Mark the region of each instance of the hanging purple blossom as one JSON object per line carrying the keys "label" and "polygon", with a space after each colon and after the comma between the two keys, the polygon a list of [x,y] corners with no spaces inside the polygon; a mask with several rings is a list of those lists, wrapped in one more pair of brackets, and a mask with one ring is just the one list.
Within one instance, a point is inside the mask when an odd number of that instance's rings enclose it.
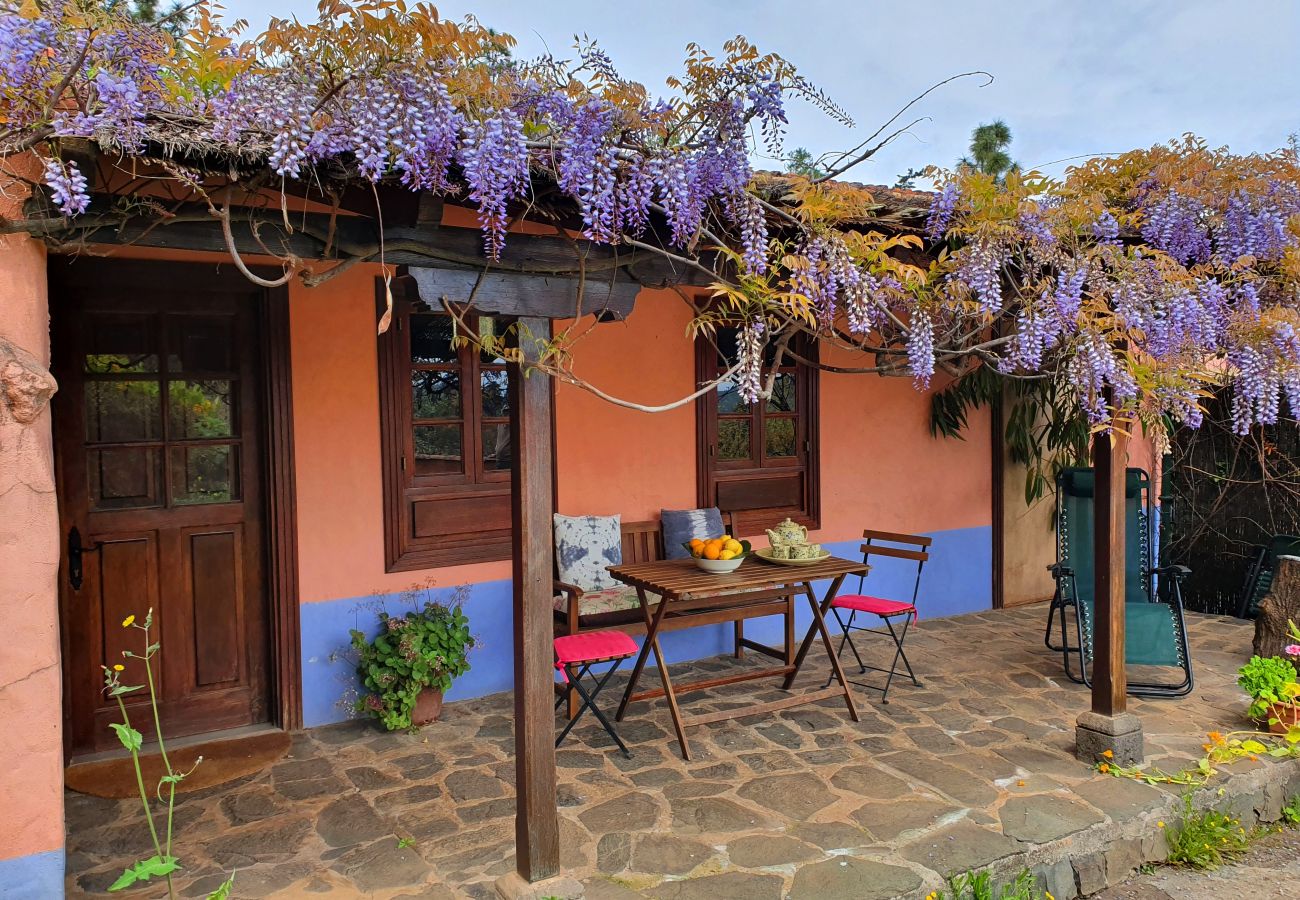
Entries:
{"label": "hanging purple blossom", "polygon": [[1034,211],[1023,210],[1018,214],[1017,223],[1021,232],[1032,241],[1040,245],[1044,248],[1054,248],[1058,243],[1057,238],[1047,225],[1040,214]]}
{"label": "hanging purple blossom", "polygon": [[1074,387],[1090,424],[1096,425],[1106,421],[1108,414],[1106,393],[1108,389],[1113,392],[1116,404],[1121,404],[1137,396],[1137,384],[1118,358],[1115,351],[1100,333],[1090,330],[1082,333],[1066,366],[1067,376]]}
{"label": "hanging purple blossom", "polygon": [[51,190],[54,202],[64,215],[71,217],[84,212],[90,204],[87,181],[75,161],[64,162],[52,158],[46,160],[44,164],[45,183]]}
{"label": "hanging purple blossom", "polygon": [[485,235],[485,253],[493,260],[498,260],[504,246],[509,202],[523,195],[528,183],[528,156],[522,125],[512,110],[505,109],[488,118],[474,122],[467,127],[459,159],[470,187],[470,198],[478,205],[480,225]]}
{"label": "hanging purple blossom", "polygon": [[1142,237],[1150,245],[1164,251],[1183,265],[1206,261],[1210,258],[1211,245],[1205,222],[1208,210],[1198,200],[1181,194],[1173,190],[1169,190],[1145,207],[1145,219],[1141,228]]}
{"label": "hanging purple blossom", "polygon": [[443,80],[432,73],[422,75],[399,75],[391,81],[392,88],[401,100],[392,129],[392,141],[397,149],[394,164],[403,173],[402,182],[412,188],[434,191],[444,191],[450,189],[449,168],[455,156],[463,119],[456,110]]}
{"label": "hanging purple blossom", "polygon": [[1002,268],[1006,261],[1006,248],[1001,242],[981,237],[974,240],[960,251],[958,269],[948,277],[964,285],[975,297],[983,313],[996,314],[1003,307],[1002,280]]}
{"label": "hanging purple blossom", "polygon": [[741,234],[742,253],[746,274],[764,274],[767,270],[767,229],[765,212],[758,198],[747,191],[731,197],[728,207],[732,220],[737,226]]}
{"label": "hanging purple blossom", "polygon": [[739,369],[737,383],[737,392],[742,401],[751,405],[758,402],[762,395],[762,367],[764,343],[764,324],[761,320],[747,324],[740,329],[738,336],[738,355]]}
{"label": "hanging purple blossom", "polygon": [[1106,246],[1119,246],[1119,223],[1109,210],[1104,210],[1098,217],[1091,227],[1091,232],[1100,244]]}
{"label": "hanging purple blossom", "polygon": [[929,310],[917,307],[913,311],[906,344],[909,366],[915,385],[921,388],[928,388],[935,371],[936,362],[934,340],[934,322]]}
{"label": "hanging purple blossom", "polygon": [[955,181],[948,181],[932,201],[925,227],[925,233],[932,240],[939,240],[946,231],[954,213],[960,197],[960,189]]}

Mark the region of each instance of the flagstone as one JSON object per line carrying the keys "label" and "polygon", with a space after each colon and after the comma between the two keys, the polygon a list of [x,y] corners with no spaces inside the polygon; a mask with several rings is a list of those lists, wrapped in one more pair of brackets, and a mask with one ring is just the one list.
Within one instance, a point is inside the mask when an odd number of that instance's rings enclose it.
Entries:
{"label": "flagstone", "polygon": [[822,853],[816,847],[790,836],[761,834],[745,836],[727,844],[727,853],[732,864],[748,868],[759,868],[783,865],[796,862],[800,862],[821,857]]}
{"label": "flagstone", "polygon": [[917,889],[922,885],[922,879],[910,869],[844,855],[802,867],[796,874],[788,896],[790,900],[887,900]]}
{"label": "flagstone", "polygon": [[785,816],[799,820],[806,820],[813,814],[835,802],[837,798],[820,779],[810,773],[802,772],[793,774],[774,775],[755,779],[742,786],[736,793],[742,798],[766,807]]}

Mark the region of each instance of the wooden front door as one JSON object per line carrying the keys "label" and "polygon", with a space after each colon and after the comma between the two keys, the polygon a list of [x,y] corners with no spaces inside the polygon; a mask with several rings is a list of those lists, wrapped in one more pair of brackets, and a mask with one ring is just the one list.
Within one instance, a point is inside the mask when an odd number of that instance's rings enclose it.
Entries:
{"label": "wooden front door", "polygon": [[[135,267],[147,277],[117,278],[110,264],[52,263],[51,300],[55,373],[61,387],[53,404],[63,549],[60,574],[68,743],[72,755],[120,746],[108,723],[121,720],[116,704],[104,696],[102,666],[124,663],[123,684],[145,684],[142,662],[121,657],[123,649],[142,653],[142,633],[121,624],[130,615],[141,623],[153,609],[153,637],[162,643],[156,666],[164,736],[177,737],[264,722],[270,718],[268,666],[269,634],[262,523],[262,456],[259,449],[259,345],[255,304],[262,293],[251,285],[233,286],[206,267]],[[143,691],[129,696],[132,725],[150,739],[154,731]]]}

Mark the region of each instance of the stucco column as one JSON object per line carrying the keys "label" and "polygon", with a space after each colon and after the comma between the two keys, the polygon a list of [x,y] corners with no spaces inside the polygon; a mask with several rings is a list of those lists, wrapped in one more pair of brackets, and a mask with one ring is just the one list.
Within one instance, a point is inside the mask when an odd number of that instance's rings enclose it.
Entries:
{"label": "stucco column", "polygon": [[50,347],[45,252],[42,245],[24,236],[0,236],[0,617],[5,635],[0,655],[0,788],[0,889],[18,897],[62,896],[64,861],[62,718],[58,600],[59,524],[54,480],[50,399],[57,385],[49,374]]}

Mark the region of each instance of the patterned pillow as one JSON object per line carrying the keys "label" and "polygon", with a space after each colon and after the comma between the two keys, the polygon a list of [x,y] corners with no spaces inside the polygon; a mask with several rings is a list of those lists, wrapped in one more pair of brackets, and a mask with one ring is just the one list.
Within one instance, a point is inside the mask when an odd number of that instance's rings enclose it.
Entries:
{"label": "patterned pillow", "polygon": [[695,538],[706,539],[721,537],[724,533],[724,527],[720,510],[716,507],[704,509],[678,510],[661,509],[661,520],[665,554],[668,559],[687,559],[690,555],[683,545]]}
{"label": "patterned pillow", "polygon": [[560,580],[585,590],[603,590],[620,585],[607,573],[606,566],[622,564],[621,541],[621,517],[617,515],[608,517],[590,516],[571,517],[555,514],[553,518],[556,556]]}

